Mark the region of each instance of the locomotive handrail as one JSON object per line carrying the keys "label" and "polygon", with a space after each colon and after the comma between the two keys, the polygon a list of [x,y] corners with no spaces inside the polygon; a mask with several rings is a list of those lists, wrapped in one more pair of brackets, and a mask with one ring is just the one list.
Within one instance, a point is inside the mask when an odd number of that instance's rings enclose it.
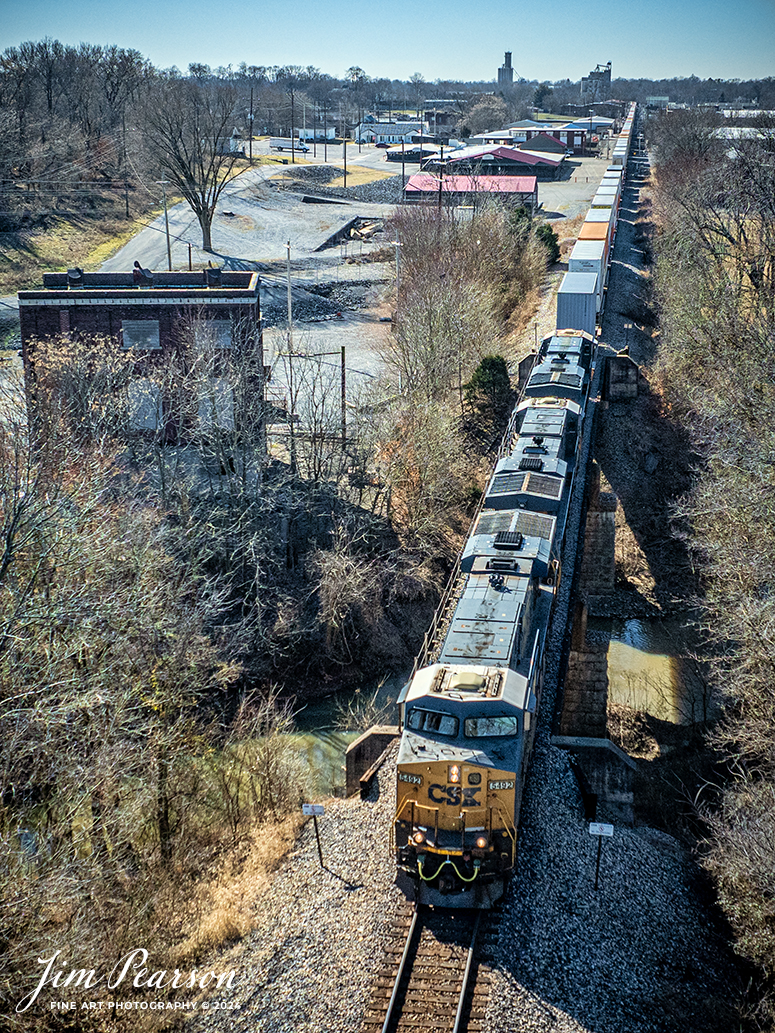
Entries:
{"label": "locomotive handrail", "polygon": [[516,849],[517,835],[516,826],[510,816],[502,807],[499,802],[491,806],[491,810],[498,812],[503,823],[502,827],[508,835],[511,842],[511,865],[514,866],[516,862]]}
{"label": "locomotive handrail", "polygon": [[434,832],[435,840],[438,841],[438,828],[439,808],[418,803],[418,801],[410,797],[405,797],[396,811],[394,817],[390,830],[390,846],[391,850],[395,850],[396,846],[395,837],[395,828],[397,823],[401,820],[409,820],[414,824],[419,824],[414,819],[414,813],[411,814],[410,818],[402,818],[402,813],[410,806],[413,813],[416,806],[420,810],[424,810],[430,813],[434,821]]}
{"label": "locomotive handrail", "polygon": [[[446,617],[447,607],[457,586],[457,580],[460,572],[462,549],[458,554],[439,603],[436,609],[430,626],[424,636],[423,644],[415,660],[410,678],[410,682],[420,669],[427,666],[433,643],[442,619],[442,615]],[[509,452],[518,419],[518,408],[524,397],[524,385],[518,393],[507,427],[502,437],[493,468],[499,459]],[[486,497],[486,487],[482,493],[466,533],[465,540],[469,539],[483,508]],[[535,353],[531,367],[531,374],[539,355]],[[529,379],[528,373],[525,384]]]}

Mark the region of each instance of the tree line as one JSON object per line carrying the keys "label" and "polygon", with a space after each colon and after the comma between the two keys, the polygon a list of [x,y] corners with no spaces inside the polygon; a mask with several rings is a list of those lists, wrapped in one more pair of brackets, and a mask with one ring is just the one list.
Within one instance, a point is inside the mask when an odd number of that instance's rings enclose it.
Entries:
{"label": "tree line", "polygon": [[715,879],[721,905],[733,929],[740,954],[759,968],[752,995],[751,1028],[770,1029],[775,1018],[775,806],[775,629],[772,574],[775,555],[775,491],[773,473],[773,423],[775,415],[775,129],[771,120],[760,118],[753,133],[730,141],[718,132],[716,119],[698,111],[671,112],[651,121],[648,132],[656,158],[655,221],[657,226],[655,287],[663,336],[656,369],[671,416],[689,431],[698,461],[694,485],[676,512],[676,527],[690,546],[701,580],[707,655],[721,707],[721,718],[712,740],[726,775],[723,786],[708,788],[701,804],[708,828],[704,863]]}

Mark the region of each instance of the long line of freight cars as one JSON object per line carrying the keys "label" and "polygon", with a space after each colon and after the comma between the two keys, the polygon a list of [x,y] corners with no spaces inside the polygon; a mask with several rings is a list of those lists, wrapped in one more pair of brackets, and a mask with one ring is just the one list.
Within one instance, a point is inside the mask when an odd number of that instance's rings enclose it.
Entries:
{"label": "long line of freight cars", "polygon": [[630,151],[636,105],[632,103],[614,147],[610,163],[598,188],[569,258],[568,269],[557,294],[557,327],[583,330],[595,337],[597,325],[601,322],[610,265],[609,258],[615,236],[627,162]]}

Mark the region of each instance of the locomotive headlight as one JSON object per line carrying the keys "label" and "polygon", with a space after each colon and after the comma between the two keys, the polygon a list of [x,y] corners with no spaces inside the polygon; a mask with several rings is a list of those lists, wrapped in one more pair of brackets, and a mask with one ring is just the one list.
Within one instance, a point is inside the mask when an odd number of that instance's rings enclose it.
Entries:
{"label": "locomotive headlight", "polygon": [[423,844],[425,841],[425,835],[422,831],[418,831],[414,833],[412,838],[413,842],[418,846]]}
{"label": "locomotive headlight", "polygon": [[476,848],[484,850],[488,845],[488,841],[486,836],[480,836],[476,838],[475,844]]}
{"label": "locomotive headlight", "polygon": [[460,765],[454,764],[448,767],[448,782],[454,784],[459,784],[461,780],[461,769]]}

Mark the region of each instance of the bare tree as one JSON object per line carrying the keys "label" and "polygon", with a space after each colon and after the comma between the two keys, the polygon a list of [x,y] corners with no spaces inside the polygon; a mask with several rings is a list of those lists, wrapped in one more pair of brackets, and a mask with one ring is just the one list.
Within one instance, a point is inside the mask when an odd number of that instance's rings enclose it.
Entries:
{"label": "bare tree", "polygon": [[184,79],[167,74],[160,74],[147,96],[143,115],[147,141],[160,160],[163,169],[191,207],[199,222],[202,232],[204,251],[212,251],[212,224],[217,204],[226,185],[237,174],[236,163],[239,156],[228,150],[228,139],[235,120],[235,107],[239,96],[234,86],[221,80]]}

